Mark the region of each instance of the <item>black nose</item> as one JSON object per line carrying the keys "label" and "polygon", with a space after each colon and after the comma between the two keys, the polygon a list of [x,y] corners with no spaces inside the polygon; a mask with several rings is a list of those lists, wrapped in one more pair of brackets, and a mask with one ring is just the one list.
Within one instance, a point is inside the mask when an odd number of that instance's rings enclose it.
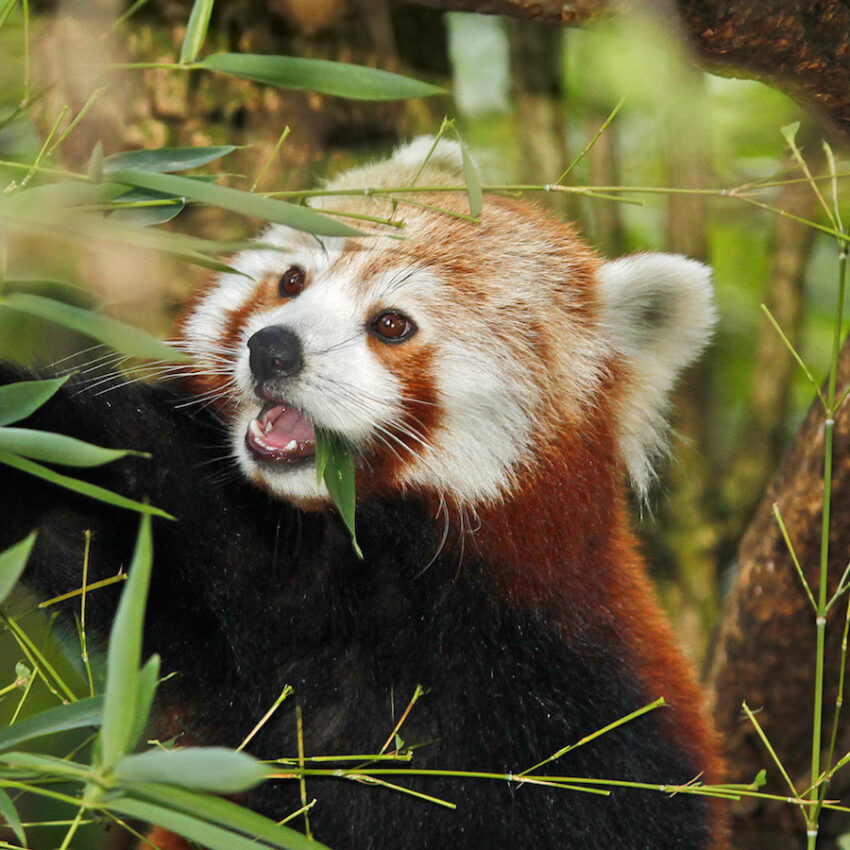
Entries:
{"label": "black nose", "polygon": [[260,382],[294,375],[300,371],[303,365],[301,342],[297,335],[287,328],[279,325],[272,325],[259,330],[250,337],[247,343],[250,353],[249,362],[251,371],[255,379]]}

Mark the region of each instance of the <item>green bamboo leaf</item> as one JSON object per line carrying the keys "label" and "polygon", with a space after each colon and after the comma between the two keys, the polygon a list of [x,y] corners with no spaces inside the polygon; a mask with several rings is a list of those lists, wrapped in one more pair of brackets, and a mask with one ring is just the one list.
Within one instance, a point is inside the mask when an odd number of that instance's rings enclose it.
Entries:
{"label": "green bamboo leaf", "polygon": [[28,846],[26,836],[16,809],[9,795],[0,788],[0,814],[23,848]]}
{"label": "green bamboo leaf", "polygon": [[125,756],[115,767],[115,777],[122,782],[165,782],[216,793],[229,794],[246,790],[263,781],[267,772],[263,764],[244,752],[218,747],[190,747],[172,750],[152,750],[139,754]]}
{"label": "green bamboo leaf", "polygon": [[22,574],[36,539],[36,531],[23,540],[0,553],[0,603],[4,600],[15,586]]}
{"label": "green bamboo leaf", "polygon": [[122,508],[162,517],[166,519],[175,519],[170,514],[158,508],[127,498],[101,487],[59,473],[25,458],[5,452],[0,451],[0,463],[30,474],[57,485],[97,500]]}
{"label": "green bamboo leaf", "polygon": [[0,427],[19,421],[29,416],[50,399],[68,379],[69,375],[61,378],[17,382],[0,386]]}
{"label": "green bamboo leaf", "polygon": [[466,144],[461,140],[461,146],[462,162],[468,197],[470,211],[470,215],[474,217],[478,217],[483,209],[483,195],[479,178],[476,168],[472,159],[469,155]]}
{"label": "green bamboo leaf", "polygon": [[92,444],[61,434],[25,428],[0,427],[0,450],[36,460],[76,467],[90,467],[102,465],[129,455],[143,457],[151,457],[147,453],[131,450],[117,450],[109,449]]}
{"label": "green bamboo leaf", "polygon": [[45,710],[17,722],[13,725],[0,730],[0,750],[6,750],[30,739],[65,731],[98,725],[101,721],[103,700],[101,696],[87,698]]}
{"label": "green bamboo leaf", "polygon": [[394,100],[446,94],[446,89],[382,70],[347,63],[315,59],[252,54],[218,53],[207,57],[195,66],[288,89],[303,90],[360,100]]}
{"label": "green bamboo leaf", "polygon": [[195,0],[189,19],[186,32],[182,46],[179,62],[183,64],[191,63],[195,61],[205,40],[214,3],[213,0]]}
{"label": "green bamboo leaf", "polygon": [[102,182],[104,174],[104,162],[103,145],[99,140],[94,147],[92,152],[87,170],[87,174],[89,178],[93,183],[98,184]]}
{"label": "green bamboo leaf", "polygon": [[11,12],[14,8],[17,0],[3,0],[0,3],[0,27],[3,26]]}
{"label": "green bamboo leaf", "polygon": [[99,300],[89,289],[65,281],[44,279],[15,279],[2,281],[2,294],[22,293],[39,295],[93,310]]}
{"label": "green bamboo leaf", "polygon": [[107,156],[104,161],[104,172],[108,174],[123,169],[136,169],[157,173],[189,170],[206,164],[222,157],[236,150],[236,146],[230,145],[194,147],[169,147],[154,149],[143,149],[124,152]]}
{"label": "green bamboo leaf", "polygon": [[73,780],[85,781],[91,778],[91,770],[88,766],[53,756],[32,753],[16,752],[0,753],[0,761],[14,768],[36,771],[41,773],[66,777]]}
{"label": "green bamboo leaf", "polygon": [[160,665],[160,655],[154,654],[147,661],[139,672],[137,690],[137,700],[134,725],[130,737],[131,747],[136,747],[147,725],[159,679]]}
{"label": "green bamboo leaf", "polygon": [[246,834],[269,845],[287,850],[326,850],[324,846],[296,831],[280,825],[265,817],[225,799],[196,792],[183,788],[152,783],[133,785],[131,792],[136,801],[152,804],[159,809],[174,810],[199,820],[222,825]]}
{"label": "green bamboo leaf", "polygon": [[135,327],[108,317],[40,296],[20,293],[0,297],[0,305],[46,319],[92,337],[112,347],[117,351],[137,357],[186,363],[190,358]]}
{"label": "green bamboo leaf", "polygon": [[331,433],[319,428],[315,428],[315,455],[316,475],[317,485],[320,485],[323,480],[332,448],[333,437]]}
{"label": "green bamboo leaf", "polygon": [[191,816],[152,804],[124,797],[116,800],[110,800],[104,804],[104,808],[132,818],[160,825],[169,831],[177,834],[210,850],[257,850],[258,846],[256,841],[225,828],[207,823]]}
{"label": "green bamboo leaf", "polygon": [[150,516],[143,515],[128,577],[111,630],[108,646],[103,716],[100,739],[101,769],[110,771],[136,742],[131,739],[137,725],[135,709],[138,705],[139,674],[142,646],[142,630],[152,562],[152,538]]}
{"label": "green bamboo leaf", "polygon": [[95,183],[68,180],[41,185],[0,196],[0,214],[15,216],[29,213],[40,215],[39,221],[44,224],[46,211],[52,214],[69,207],[97,205],[107,203],[127,189],[117,183]]}
{"label": "green bamboo leaf", "polygon": [[362,559],[362,553],[356,539],[355,526],[355,512],[356,504],[354,458],[351,450],[338,435],[317,428],[316,433],[316,449],[317,469],[321,465],[323,479],[330,495],[351,535],[353,548],[358,557]]}
{"label": "green bamboo leaf", "polygon": [[244,215],[290,226],[295,229],[319,235],[334,236],[353,236],[364,235],[359,231],[306,206],[299,206],[283,201],[263,197],[256,194],[176,175],[151,173],[137,169],[123,169],[112,173],[111,178],[126,184],[183,197],[193,201],[223,208]]}
{"label": "green bamboo leaf", "polygon": [[137,206],[124,206],[109,211],[108,215],[111,222],[134,227],[148,227],[165,223],[176,217],[186,206],[185,199],[163,193],[136,188],[115,198],[115,204],[127,205],[132,204]]}

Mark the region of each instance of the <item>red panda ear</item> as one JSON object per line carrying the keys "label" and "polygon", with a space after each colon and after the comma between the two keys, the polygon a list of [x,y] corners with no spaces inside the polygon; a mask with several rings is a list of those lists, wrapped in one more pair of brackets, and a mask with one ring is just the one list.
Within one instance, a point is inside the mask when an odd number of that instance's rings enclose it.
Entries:
{"label": "red panda ear", "polygon": [[678,255],[638,254],[606,263],[601,269],[600,298],[604,332],[617,360],[624,365],[629,380],[616,390],[620,412],[619,435],[620,450],[633,484],[640,494],[644,495],[654,474],[652,465],[667,451],[665,414],[672,388],[679,373],[697,358],[710,339],[716,320],[710,269],[705,265]]}
{"label": "red panda ear", "polygon": [[388,162],[403,168],[414,168],[418,170],[427,159],[428,167],[438,168],[442,171],[446,171],[463,176],[463,162],[460,142],[443,138],[438,143],[432,153],[435,140],[433,136],[420,136],[396,149]]}

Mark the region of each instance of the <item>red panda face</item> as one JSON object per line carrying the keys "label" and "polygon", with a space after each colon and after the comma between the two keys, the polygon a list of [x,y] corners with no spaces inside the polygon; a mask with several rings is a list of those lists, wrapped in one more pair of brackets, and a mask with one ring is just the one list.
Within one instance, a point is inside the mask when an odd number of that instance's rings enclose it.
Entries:
{"label": "red panda face", "polygon": [[273,228],[261,238],[282,248],[244,253],[235,263],[248,276],[224,275],[196,304],[185,324],[185,336],[202,372],[222,370],[226,385],[226,407],[232,451],[246,476],[282,498],[305,503],[324,498],[323,485],[317,485],[313,456],[316,427],[337,433],[355,448],[365,487],[379,491],[423,489],[445,493],[464,503],[497,498],[523,463],[533,434],[547,405],[543,360],[546,351],[540,321],[563,325],[558,305],[530,304],[527,284],[506,270],[505,286],[490,292],[474,280],[482,262],[471,256],[469,269],[450,266],[413,239],[321,240],[282,228]]}
{"label": "red panda face", "polygon": [[[641,327],[617,335],[621,325],[645,314],[658,319],[665,334],[675,325],[664,310],[674,302],[657,295],[626,298],[628,317],[607,304],[640,274],[641,259],[634,259],[627,274],[609,274],[569,228],[528,204],[503,198],[489,198],[479,225],[450,214],[465,211],[465,198],[460,194],[438,198],[446,213],[403,204],[395,216],[404,220],[401,240],[384,234],[351,239],[315,237],[275,225],[260,237],[265,247],[243,253],[233,263],[241,274],[224,274],[196,300],[183,325],[184,343],[197,360],[196,388],[216,394],[227,420],[231,450],[245,476],[277,496],[305,506],[329,501],[324,484],[317,484],[314,457],[316,427],[336,433],[352,446],[357,457],[359,493],[427,492],[470,507],[504,499],[559,433],[582,428],[589,406],[598,407],[614,372],[630,382],[618,389],[624,398],[642,382],[638,365],[645,335]],[[410,185],[427,150],[420,139],[388,161],[343,175],[332,187]],[[624,462],[632,471],[646,461],[631,444],[657,442],[659,412],[652,413],[652,436],[641,436],[640,391],[628,405],[610,405],[621,421]],[[332,204],[349,212],[390,217],[394,210],[387,200],[360,196]],[[678,367],[666,346],[667,365],[651,364],[649,383],[657,389],[652,405],[658,409]],[[421,178],[429,183],[463,183],[440,149]],[[654,311],[642,309],[652,299]]]}

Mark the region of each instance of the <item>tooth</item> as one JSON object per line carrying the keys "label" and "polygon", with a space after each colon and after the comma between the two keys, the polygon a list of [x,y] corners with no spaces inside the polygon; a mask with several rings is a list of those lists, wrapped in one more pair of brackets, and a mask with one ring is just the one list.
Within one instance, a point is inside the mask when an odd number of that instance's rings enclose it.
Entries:
{"label": "tooth", "polygon": [[269,433],[273,428],[274,423],[272,422],[268,422],[262,431],[266,434]]}
{"label": "tooth", "polygon": [[261,438],[265,435],[259,424],[258,420],[252,419],[249,424],[249,428],[251,432],[255,437]]}
{"label": "tooth", "polygon": [[287,451],[291,451],[297,448],[297,441],[293,438],[289,443],[284,446],[284,450]]}

